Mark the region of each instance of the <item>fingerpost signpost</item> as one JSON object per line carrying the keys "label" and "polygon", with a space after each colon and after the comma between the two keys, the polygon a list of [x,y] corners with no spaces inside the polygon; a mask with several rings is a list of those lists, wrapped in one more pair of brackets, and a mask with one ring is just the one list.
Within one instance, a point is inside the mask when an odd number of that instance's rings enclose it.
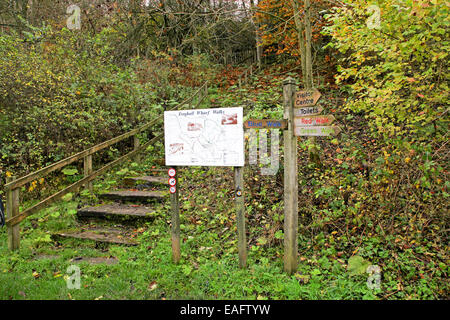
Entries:
{"label": "fingerpost signpost", "polygon": [[284,271],[290,274],[296,272],[298,261],[298,177],[297,150],[297,136],[326,136],[335,135],[340,132],[340,128],[336,126],[328,126],[335,121],[335,117],[331,115],[319,115],[324,108],[315,106],[321,95],[317,89],[306,90],[295,92],[296,83],[294,79],[290,77],[283,81],[284,114],[284,118],[287,124],[286,130],[284,132],[284,237]]}

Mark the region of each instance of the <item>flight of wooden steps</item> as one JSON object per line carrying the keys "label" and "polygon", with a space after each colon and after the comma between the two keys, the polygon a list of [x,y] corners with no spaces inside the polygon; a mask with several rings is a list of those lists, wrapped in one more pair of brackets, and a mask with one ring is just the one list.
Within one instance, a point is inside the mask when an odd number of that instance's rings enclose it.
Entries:
{"label": "flight of wooden steps", "polygon": [[[99,194],[97,198],[107,201],[116,201],[113,203],[106,203],[96,206],[80,208],[77,213],[77,218],[80,220],[97,221],[102,220],[115,223],[119,222],[119,225],[103,227],[95,225],[83,224],[80,230],[67,232],[57,233],[56,237],[80,239],[106,243],[111,243],[125,245],[136,245],[139,243],[130,236],[129,224],[139,221],[150,221],[154,218],[152,204],[157,201],[162,201],[168,198],[168,191],[154,190],[157,188],[161,188],[167,185],[168,178],[158,176],[142,176],[138,177],[127,177],[123,179],[123,185],[132,188],[128,190],[117,190]],[[166,170],[156,170],[159,172]]]}

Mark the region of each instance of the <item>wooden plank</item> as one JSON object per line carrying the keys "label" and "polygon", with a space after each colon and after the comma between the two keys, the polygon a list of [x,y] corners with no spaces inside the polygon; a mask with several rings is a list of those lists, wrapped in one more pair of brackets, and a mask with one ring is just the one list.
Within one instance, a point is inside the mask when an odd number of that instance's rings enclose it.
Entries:
{"label": "wooden plank", "polygon": [[319,106],[314,106],[316,107],[297,108],[294,109],[294,117],[298,117],[315,115],[319,114],[323,111],[323,107]]}
{"label": "wooden plank", "polygon": [[325,136],[336,135],[341,131],[340,127],[334,126],[311,126],[309,127],[296,127],[295,130],[295,136]]}
{"label": "wooden plank", "polygon": [[129,245],[136,245],[140,244],[136,241],[131,239],[128,239],[123,235],[119,232],[112,232],[109,230],[104,231],[98,230],[88,230],[84,231],[78,232],[58,233],[53,236],[58,236],[66,238],[73,238],[78,239],[89,240],[98,242],[118,244]]}
{"label": "wooden plank", "polygon": [[[176,185],[176,190],[174,193],[170,193],[171,215],[171,230],[172,252],[172,256],[174,263],[178,264],[180,260],[181,256],[180,247],[180,220],[179,197],[179,185]],[[173,177],[178,181],[176,173]],[[176,166],[174,169],[177,170]]]}
{"label": "wooden plank", "polygon": [[152,143],[160,139],[165,135],[163,133],[153,138],[145,144],[141,146],[139,150],[135,150],[113,161],[106,165],[102,168],[92,173],[89,177],[85,177],[66,188],[56,193],[35,205],[27,209],[18,215],[6,220],[6,224],[14,225],[21,222],[22,220],[43,208],[47,205],[59,199],[69,192],[76,190],[87,182],[92,180],[109,169],[128,159],[134,155],[135,153],[145,149]]}
{"label": "wooden plank", "polygon": [[283,129],[287,128],[287,122],[286,120],[282,120],[262,119],[251,119],[244,122],[244,127],[248,129],[252,128],[253,129],[261,128],[274,129]]}
{"label": "wooden plank", "polygon": [[116,217],[121,217],[154,219],[150,214],[155,210],[151,208],[146,206],[136,206],[126,205],[116,203],[110,204],[93,207],[87,207],[79,209],[76,215],[81,218],[97,218]]}
{"label": "wooden plank", "polygon": [[[168,184],[167,183],[167,179],[165,177],[157,176],[143,176],[141,177],[127,177],[123,179],[124,183],[127,185],[133,185],[137,183],[140,184],[164,185]],[[164,171],[166,171],[165,168]]]}
{"label": "wooden plank", "polygon": [[310,89],[308,90],[304,90],[296,92],[294,106],[297,108],[307,107],[310,106],[314,106],[320,98],[321,94],[317,89]]}
{"label": "wooden plank", "polygon": [[[92,161],[92,155],[89,155],[84,158],[84,176],[87,177],[93,172]],[[87,187],[90,193],[92,194],[93,192],[93,185],[92,181],[88,181],[90,182],[87,182]]]}
{"label": "wooden plank", "polygon": [[294,117],[294,125],[295,127],[314,126],[320,126],[329,125],[333,123],[335,119],[336,118],[332,115],[318,115],[314,116]]}
{"label": "wooden plank", "polygon": [[[136,150],[139,149],[140,145],[140,140],[138,136],[136,135],[134,135],[133,138],[134,149]],[[137,153],[136,157],[135,155],[135,160],[138,162],[140,162],[141,159],[139,153]]]}
{"label": "wooden plank", "polygon": [[235,189],[236,215],[237,227],[238,245],[239,265],[242,269],[246,267],[247,253],[246,232],[245,221],[245,213],[244,186],[243,171],[243,167],[234,167]]}
{"label": "wooden plank", "polygon": [[114,265],[120,262],[119,261],[116,257],[76,257],[70,260],[70,262],[74,264],[85,262],[89,264],[95,265],[99,264]]}
{"label": "wooden plank", "polygon": [[102,199],[118,200],[125,201],[142,201],[159,200],[164,199],[168,192],[163,191],[141,191],[119,190],[117,191],[113,191],[101,194],[98,197]]}
{"label": "wooden plank", "polygon": [[297,268],[298,242],[297,238],[298,228],[298,175],[297,152],[297,140],[294,135],[293,120],[293,112],[295,80],[290,77],[283,81],[284,113],[287,118],[289,124],[288,128],[284,133],[284,268],[285,272],[291,274],[295,272]]}
{"label": "wooden plank", "polygon": [[[6,192],[6,219],[11,219],[19,214],[19,189],[12,190],[8,189]],[[8,247],[10,251],[18,250],[20,246],[20,226],[18,225],[13,226],[7,224],[7,229]],[[7,177],[7,182],[12,181],[15,177]]]}

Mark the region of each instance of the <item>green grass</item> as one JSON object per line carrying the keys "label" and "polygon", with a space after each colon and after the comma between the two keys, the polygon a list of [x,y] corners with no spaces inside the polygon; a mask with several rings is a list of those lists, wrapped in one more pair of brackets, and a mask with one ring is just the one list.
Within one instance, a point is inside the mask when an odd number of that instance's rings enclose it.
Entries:
{"label": "green grass", "polygon": [[[347,299],[376,298],[373,292],[366,287],[366,277],[351,278],[342,264],[335,261],[320,267],[305,263],[301,264],[297,276],[289,276],[283,273],[282,246],[265,246],[251,245],[249,252],[247,269],[240,269],[238,265],[235,222],[229,194],[230,187],[222,184],[216,199],[208,195],[208,191],[201,187],[208,177],[216,175],[218,171],[194,169],[181,173],[181,186],[188,178],[198,180],[181,193],[182,258],[178,266],[172,262],[168,203],[156,205],[155,220],[138,225],[140,246],[128,247],[116,245],[103,245],[98,248],[93,242],[67,239],[54,239],[48,236],[57,231],[75,229],[77,225],[74,213],[78,203],[92,201],[86,196],[75,197],[69,201],[61,201],[31,217],[21,224],[21,251],[11,253],[7,248],[6,227],[0,230],[0,280],[1,286],[0,299],[197,299]],[[79,257],[115,256],[120,262],[115,265],[90,265],[86,263],[77,264],[81,270],[81,289],[67,289],[67,268],[71,265],[70,258]],[[96,188],[103,188],[111,180],[120,180],[115,173],[96,183]],[[55,259],[36,259],[37,255],[57,255]]]}

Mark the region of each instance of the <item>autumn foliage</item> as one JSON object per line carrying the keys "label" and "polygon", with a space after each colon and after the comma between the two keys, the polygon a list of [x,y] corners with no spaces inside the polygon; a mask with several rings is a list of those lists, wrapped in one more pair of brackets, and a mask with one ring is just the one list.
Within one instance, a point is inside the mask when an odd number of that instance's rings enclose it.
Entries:
{"label": "autumn foliage", "polygon": [[[255,14],[260,27],[261,36],[263,45],[267,54],[274,54],[279,55],[284,54],[288,54],[292,56],[300,56],[299,50],[297,32],[293,17],[294,11],[290,0],[261,0],[258,5],[258,10]],[[331,4],[327,1],[314,1],[311,9],[312,13],[312,37],[313,45],[317,45],[324,40],[324,36],[320,32],[327,23],[324,14],[325,10],[331,8]],[[301,11],[296,13],[303,17],[304,13],[304,6],[301,6]]]}

